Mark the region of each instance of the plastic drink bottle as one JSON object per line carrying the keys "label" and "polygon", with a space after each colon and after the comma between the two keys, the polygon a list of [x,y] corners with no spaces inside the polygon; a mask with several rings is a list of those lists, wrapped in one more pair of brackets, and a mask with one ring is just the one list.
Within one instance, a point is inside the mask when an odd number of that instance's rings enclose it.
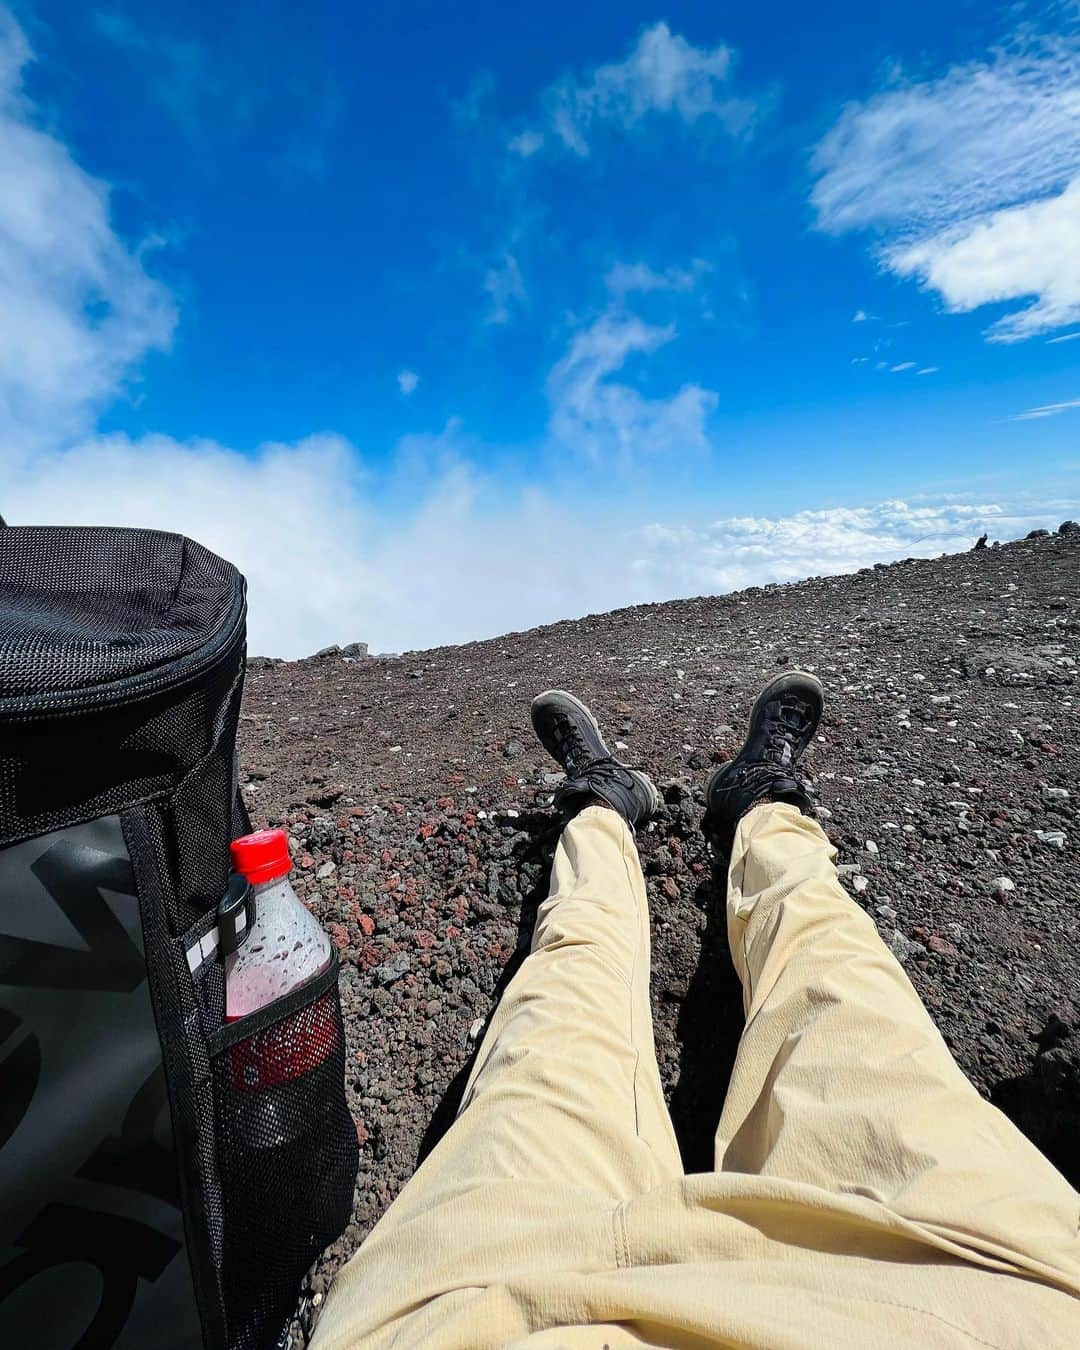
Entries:
{"label": "plastic drink bottle", "polygon": [[233,869],[247,879],[253,890],[255,918],[243,944],[226,958],[226,1021],[233,1021],[268,1006],[329,966],[333,951],[328,936],[294,893],[287,877],[292,868],[285,831],[267,828],[234,840],[230,847]]}
{"label": "plastic drink bottle", "polygon": [[[295,894],[287,878],[292,866],[284,830],[260,830],[231,842],[232,865],[252,886],[255,916],[242,945],[225,958],[225,1018],[228,1024],[271,1007],[330,966],[333,952],[330,939]],[[278,1145],[295,1132],[290,1126],[295,1110],[269,1090],[304,1076],[337,1049],[340,1038],[335,1000],[331,991],[276,1018],[272,1017],[228,1049],[229,1084],[240,1099],[249,1094],[252,1108],[258,1095],[259,1144]]]}

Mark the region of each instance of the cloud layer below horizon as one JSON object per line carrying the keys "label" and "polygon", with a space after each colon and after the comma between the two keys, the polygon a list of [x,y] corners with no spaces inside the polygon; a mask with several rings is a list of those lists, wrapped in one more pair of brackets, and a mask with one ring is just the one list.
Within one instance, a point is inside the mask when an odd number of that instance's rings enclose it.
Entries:
{"label": "cloud layer below horizon", "polygon": [[633,604],[856,570],[876,562],[968,549],[980,533],[1007,540],[1080,511],[1076,500],[1038,500],[1007,506],[991,501],[885,501],[866,506],[803,511],[779,517],[736,516],[699,524],[642,522],[572,515],[561,501],[533,488],[495,505],[473,467],[448,458],[408,517],[389,520],[373,501],[355,449],[336,436],[313,437],[294,445],[266,445],[252,458],[211,442],[180,443],[164,436],[135,441],[115,436],[92,438],[65,452],[35,459],[8,482],[6,505],[14,522],[138,524],[184,532],[236,562],[249,580],[251,652],[288,657],[303,656],[333,642],[368,641],[373,649],[395,651],[462,642]]}

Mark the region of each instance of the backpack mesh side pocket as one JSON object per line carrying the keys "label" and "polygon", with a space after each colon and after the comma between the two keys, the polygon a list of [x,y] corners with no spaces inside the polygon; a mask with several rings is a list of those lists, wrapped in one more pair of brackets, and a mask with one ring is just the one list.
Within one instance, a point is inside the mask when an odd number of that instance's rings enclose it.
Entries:
{"label": "backpack mesh side pocket", "polygon": [[346,1104],[344,1080],[345,1052],[336,956],[329,969],[265,1010],[226,1026],[211,1039],[212,1069],[224,1237],[221,1276],[230,1350],[260,1350],[273,1343],[295,1308],[297,1289],[311,1262],[344,1228],[350,1216],[358,1159],[357,1133]]}

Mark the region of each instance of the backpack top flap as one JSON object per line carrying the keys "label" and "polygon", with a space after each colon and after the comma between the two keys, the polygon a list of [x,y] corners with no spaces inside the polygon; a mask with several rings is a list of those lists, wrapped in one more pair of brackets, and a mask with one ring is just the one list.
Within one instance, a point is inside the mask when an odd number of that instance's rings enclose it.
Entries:
{"label": "backpack top flap", "polygon": [[179,535],[149,530],[100,527],[8,527],[0,532],[0,715],[22,715],[72,704],[88,705],[145,692],[152,683],[173,682],[189,667],[211,656],[243,620],[243,583],[235,567],[198,544]]}
{"label": "backpack top flap", "polygon": [[0,531],[0,845],[101,815],[173,790],[221,738],[223,718],[242,677],[246,609],[244,580],[235,567],[188,538],[160,531],[104,527],[44,527],[7,527]]}

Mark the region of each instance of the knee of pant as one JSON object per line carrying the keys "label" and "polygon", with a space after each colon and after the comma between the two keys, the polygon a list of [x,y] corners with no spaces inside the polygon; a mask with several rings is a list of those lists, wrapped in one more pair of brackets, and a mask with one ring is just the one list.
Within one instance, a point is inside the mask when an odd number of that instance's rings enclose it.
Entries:
{"label": "knee of pant", "polygon": [[610,953],[612,958],[631,965],[642,944],[648,942],[648,929],[637,912],[629,907],[614,907],[589,900],[579,903],[576,898],[552,908],[548,913],[540,915],[534,932],[531,950],[534,954],[546,950],[577,945],[591,947]]}
{"label": "knee of pant", "polygon": [[633,984],[635,971],[640,968],[638,945],[627,940],[627,935],[617,938],[603,934],[554,929],[545,934],[540,946],[535,945],[518,978],[530,980],[534,995],[546,986],[553,991],[566,987],[567,980],[571,984],[575,1000],[579,1001],[589,988],[594,987],[602,972],[607,985],[613,977],[622,986],[629,987]]}

